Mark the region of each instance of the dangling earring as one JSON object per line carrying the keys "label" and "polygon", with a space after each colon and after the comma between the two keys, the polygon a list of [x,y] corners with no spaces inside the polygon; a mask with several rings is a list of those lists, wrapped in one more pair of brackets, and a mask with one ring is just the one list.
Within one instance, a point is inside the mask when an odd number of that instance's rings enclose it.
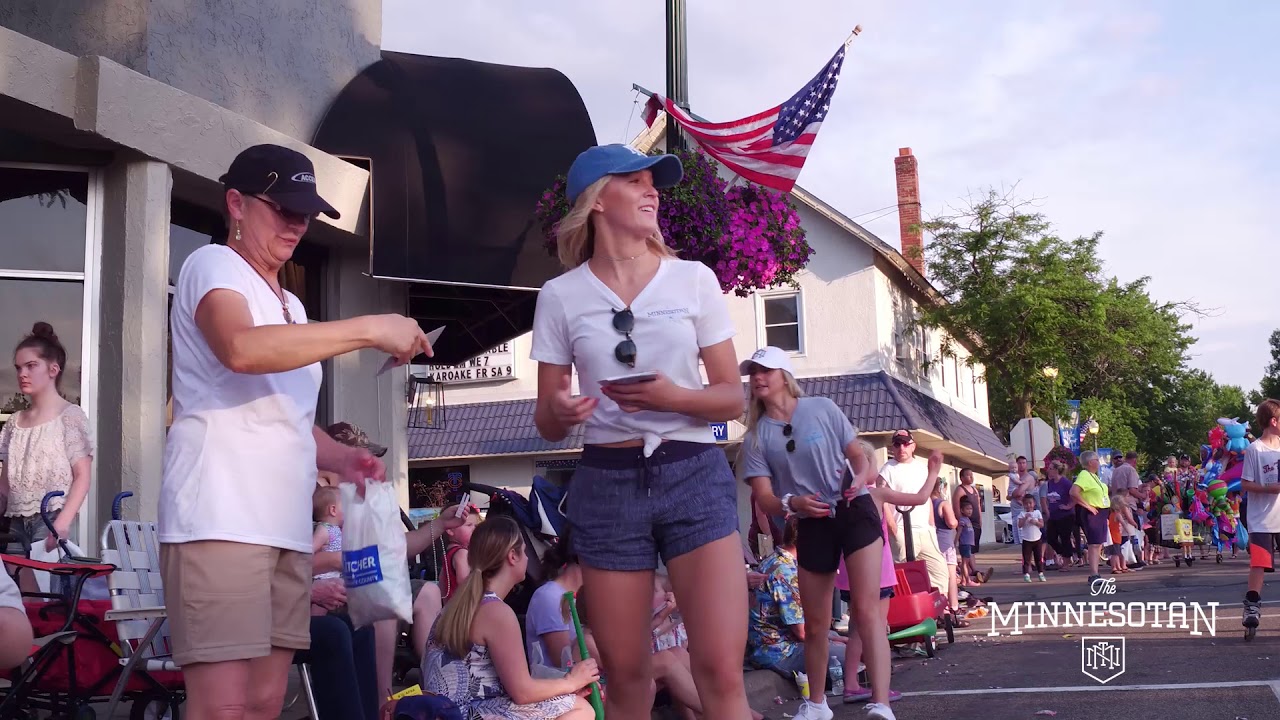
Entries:
{"label": "dangling earring", "polygon": [[241,229],[238,221],[235,226],[235,241],[240,244],[242,241]]}

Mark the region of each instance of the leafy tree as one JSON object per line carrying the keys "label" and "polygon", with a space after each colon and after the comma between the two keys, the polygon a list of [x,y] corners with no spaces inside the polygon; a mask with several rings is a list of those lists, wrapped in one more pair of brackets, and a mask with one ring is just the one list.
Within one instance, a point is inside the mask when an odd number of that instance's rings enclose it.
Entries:
{"label": "leafy tree", "polygon": [[[922,308],[920,322],[969,341],[974,347],[971,358],[985,367],[993,427],[1007,432],[1020,418],[1039,413],[1049,418],[1064,411],[1067,398],[1092,399],[1092,406],[1107,416],[1099,442],[1137,443],[1139,425],[1145,420],[1146,406],[1162,387],[1172,387],[1183,368],[1192,340],[1182,315],[1198,310],[1188,303],[1156,303],[1147,292],[1149,277],[1126,283],[1105,276],[1097,254],[1100,233],[1073,239],[1059,238],[1041,214],[1030,212],[1030,204],[991,191],[955,216],[933,219],[922,226],[932,237],[926,246],[931,276],[946,302]],[[1049,366],[1058,368],[1059,376],[1051,381],[1042,371]],[[945,356],[955,351],[946,340],[940,350]]]}
{"label": "leafy tree", "polygon": [[1275,398],[1280,399],[1280,329],[1271,333],[1269,340],[1271,360],[1266,369],[1265,374],[1259,383],[1260,389],[1250,392],[1249,401],[1255,406],[1269,398]]}

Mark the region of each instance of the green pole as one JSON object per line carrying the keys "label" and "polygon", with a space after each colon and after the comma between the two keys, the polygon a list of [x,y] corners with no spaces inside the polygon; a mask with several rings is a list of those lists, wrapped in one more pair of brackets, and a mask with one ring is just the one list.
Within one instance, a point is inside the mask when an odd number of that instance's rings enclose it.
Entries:
{"label": "green pole", "polygon": [[[573,592],[565,592],[564,598],[568,605],[576,633],[578,645],[582,658],[586,660],[590,657],[585,640],[581,623],[577,609],[575,596]],[[595,711],[596,720],[604,720],[604,711],[598,683],[593,682],[591,686],[590,702]]]}

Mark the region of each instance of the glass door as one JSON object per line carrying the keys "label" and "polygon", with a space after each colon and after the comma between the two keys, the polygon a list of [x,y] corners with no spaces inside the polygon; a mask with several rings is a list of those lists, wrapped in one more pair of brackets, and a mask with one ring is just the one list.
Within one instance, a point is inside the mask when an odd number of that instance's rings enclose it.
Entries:
{"label": "glass door", "polygon": [[[12,361],[12,349],[29,333],[36,322],[49,322],[67,351],[67,367],[63,369],[61,393],[68,401],[81,405],[90,420],[90,434],[97,449],[96,406],[98,294],[96,285],[99,255],[101,178],[95,170],[62,166],[0,163],[0,309],[0,356],[0,423],[8,422],[13,413],[26,407],[29,401],[19,391]],[[97,550],[92,535],[96,530],[97,502],[97,465],[95,461],[91,488],[78,517],[74,540],[90,555]]]}

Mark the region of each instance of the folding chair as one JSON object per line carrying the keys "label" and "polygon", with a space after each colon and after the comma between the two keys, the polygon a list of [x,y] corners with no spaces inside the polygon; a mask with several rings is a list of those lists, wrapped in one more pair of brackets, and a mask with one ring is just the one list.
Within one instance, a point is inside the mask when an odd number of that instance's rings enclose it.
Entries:
{"label": "folding chair", "polygon": [[[113,609],[106,614],[107,620],[116,622],[123,655],[120,662],[124,667],[107,708],[107,716],[111,717],[128,684],[130,675],[139,667],[148,672],[181,671],[180,666],[173,661],[164,597],[155,522],[112,520],[104,530],[102,538],[103,560],[119,568],[107,580]],[[311,686],[309,667],[304,663],[298,662],[299,670],[311,717],[317,718],[318,714]],[[182,700],[181,694],[170,699],[171,706]]]}
{"label": "folding chair", "polygon": [[[172,660],[159,559],[155,523],[119,520],[111,520],[102,533],[102,561],[115,565],[117,569],[107,580],[112,607],[105,615],[105,620],[115,622],[120,642],[122,671],[109,702],[106,717],[112,716],[126,689],[133,671],[140,668],[147,672],[178,672],[181,668]],[[176,704],[182,700],[180,692],[168,700],[176,715]]]}

